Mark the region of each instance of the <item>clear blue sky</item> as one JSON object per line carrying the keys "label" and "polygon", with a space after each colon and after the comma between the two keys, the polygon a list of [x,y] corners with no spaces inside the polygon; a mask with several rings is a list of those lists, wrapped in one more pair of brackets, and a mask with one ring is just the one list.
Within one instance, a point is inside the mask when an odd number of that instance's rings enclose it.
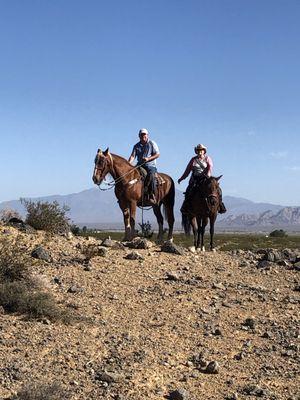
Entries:
{"label": "clear blue sky", "polygon": [[[95,153],[98,147],[110,147],[112,152],[128,157],[141,127],[146,127],[160,148],[159,169],[178,179],[192,155],[194,144],[204,143],[215,164],[214,175],[223,174],[222,185],[224,194],[285,205],[300,205],[300,1],[296,0],[184,0],[120,0],[116,1],[84,0],[1,0],[0,5],[0,172],[0,201],[29,197],[77,192],[93,186],[91,178]],[[185,181],[179,187],[185,189]]]}

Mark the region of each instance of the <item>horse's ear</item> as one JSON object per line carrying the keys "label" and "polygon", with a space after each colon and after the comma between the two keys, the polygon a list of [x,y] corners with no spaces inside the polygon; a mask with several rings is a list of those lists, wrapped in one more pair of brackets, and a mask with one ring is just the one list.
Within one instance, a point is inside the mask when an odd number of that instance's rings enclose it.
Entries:
{"label": "horse's ear", "polygon": [[104,157],[105,155],[106,157],[109,152],[109,148],[107,148],[103,153]]}
{"label": "horse's ear", "polygon": [[102,153],[102,151],[99,147],[97,153],[101,155]]}
{"label": "horse's ear", "polygon": [[223,175],[219,175],[221,176],[214,178],[218,181],[221,179]]}

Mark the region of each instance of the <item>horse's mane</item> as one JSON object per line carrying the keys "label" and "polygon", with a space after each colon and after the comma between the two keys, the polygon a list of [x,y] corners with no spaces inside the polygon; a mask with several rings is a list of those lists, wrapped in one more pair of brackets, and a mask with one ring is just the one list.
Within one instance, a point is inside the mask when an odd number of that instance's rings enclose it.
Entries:
{"label": "horse's mane", "polygon": [[128,166],[132,168],[133,168],[133,165],[128,162],[124,157],[111,153],[110,153],[112,157],[123,162],[124,163]]}

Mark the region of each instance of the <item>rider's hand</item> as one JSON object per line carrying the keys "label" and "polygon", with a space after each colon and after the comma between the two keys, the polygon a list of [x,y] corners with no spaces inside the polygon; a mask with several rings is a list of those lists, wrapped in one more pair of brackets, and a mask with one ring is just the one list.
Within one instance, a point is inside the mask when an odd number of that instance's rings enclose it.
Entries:
{"label": "rider's hand", "polygon": [[144,157],[143,160],[143,162],[148,162],[149,161],[147,157]]}

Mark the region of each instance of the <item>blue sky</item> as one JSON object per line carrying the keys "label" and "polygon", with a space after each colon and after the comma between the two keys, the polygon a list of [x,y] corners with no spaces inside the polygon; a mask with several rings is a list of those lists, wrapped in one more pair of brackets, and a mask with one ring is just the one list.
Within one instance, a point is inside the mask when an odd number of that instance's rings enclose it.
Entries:
{"label": "blue sky", "polygon": [[[110,147],[112,152],[128,157],[140,128],[146,127],[160,148],[159,169],[172,175],[176,180],[182,173],[197,143],[205,144],[214,162],[214,175],[223,174],[222,185],[224,194],[280,204],[300,206],[300,78],[300,2],[296,0],[218,0],[180,0],[79,1],[75,0],[2,0],[0,4],[0,177],[1,187],[0,201],[29,197],[77,192],[93,186],[91,178],[95,153],[98,147]],[[183,191],[186,181],[179,186]]]}

